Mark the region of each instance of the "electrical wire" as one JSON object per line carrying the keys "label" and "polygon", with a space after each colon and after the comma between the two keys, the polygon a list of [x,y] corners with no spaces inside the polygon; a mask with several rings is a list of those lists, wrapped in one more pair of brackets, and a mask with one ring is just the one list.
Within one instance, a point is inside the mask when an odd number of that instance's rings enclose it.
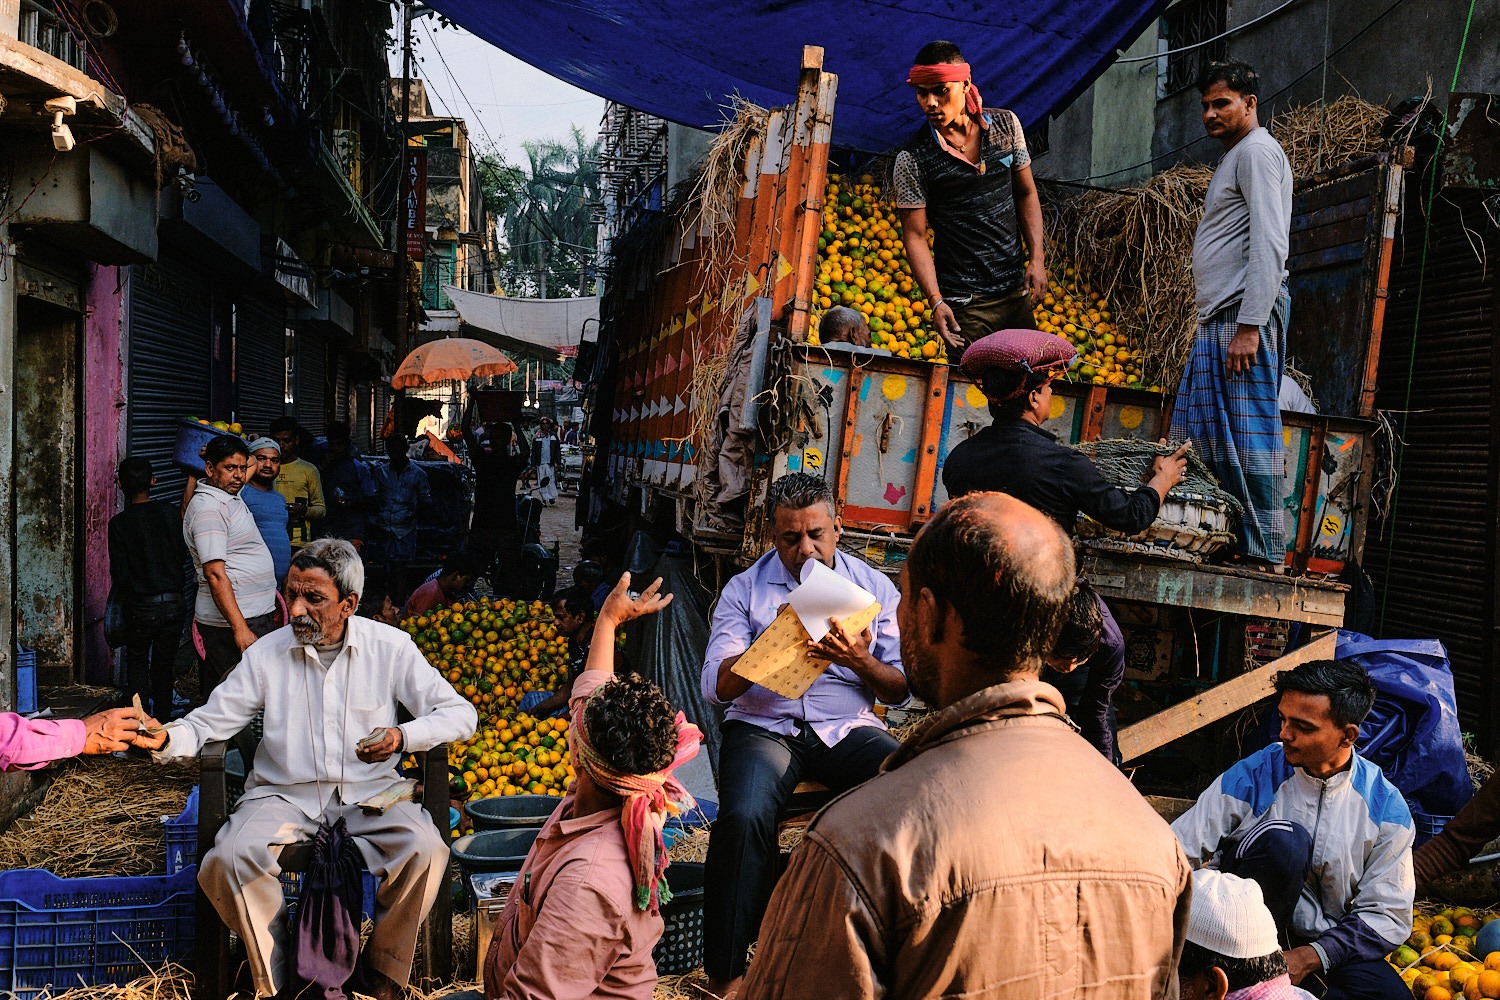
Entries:
{"label": "electrical wire", "polygon": [[1147,62],[1168,56],[1190,51],[1209,45],[1242,31],[1276,14],[1298,1],[1296,0],[1286,0],[1280,5],[1252,20],[1231,28],[1214,37],[1175,49],[1160,51],[1149,55],[1116,59],[1113,65]]}
{"label": "electrical wire", "polygon": [[[438,57],[440,62],[459,96],[468,107],[482,133],[492,149],[499,149],[498,143],[488,131],[483,119],[461,86],[438,45],[428,25],[424,22],[421,26],[433,51]],[[535,206],[530,199],[526,199],[512,187],[505,192],[531,216],[534,223],[540,228],[548,230],[553,238],[560,241],[562,237],[547,219],[536,214]],[[481,157],[475,157],[475,162],[483,168],[489,166]],[[491,168],[493,181],[503,186],[502,180]],[[446,101],[442,101],[447,108]]]}

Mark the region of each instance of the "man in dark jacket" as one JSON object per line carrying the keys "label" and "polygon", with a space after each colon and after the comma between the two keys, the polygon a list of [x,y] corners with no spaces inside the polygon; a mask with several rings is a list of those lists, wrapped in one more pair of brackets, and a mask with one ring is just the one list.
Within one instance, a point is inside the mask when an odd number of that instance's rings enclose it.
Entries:
{"label": "man in dark jacket", "polygon": [[[1048,515],[1067,532],[1072,532],[1080,511],[1109,527],[1132,535],[1150,526],[1169,490],[1181,480],[1186,467],[1187,443],[1172,455],[1156,458],[1150,483],[1130,493],[1107,482],[1086,455],[1057,441],[1042,425],[1052,415],[1051,381],[1066,371],[1076,355],[1075,347],[1063,338],[1033,330],[997,331],[975,342],[963,355],[962,370],[977,380],[988,401],[993,423],[953,448],[944,464],[943,481],[951,499],[976,491],[997,491],[1015,496]],[[1123,679],[1124,638],[1106,604],[1099,598],[1101,643],[1069,681],[1069,711],[1095,719],[1110,716],[1113,693]],[[1094,744],[1113,760],[1114,742],[1107,722],[1098,728]],[[1087,688],[1089,707],[1083,705]]]}
{"label": "man in dark jacket", "polygon": [[485,423],[486,438],[482,443],[466,422],[463,432],[470,463],[475,473],[474,514],[471,535],[476,546],[494,554],[496,561],[491,579],[502,591],[509,586],[514,575],[521,544],[516,529],[516,500],[517,482],[528,466],[529,457],[524,448],[515,443],[512,425],[506,421]]}
{"label": "man in dark jacket", "polygon": [[321,525],[321,536],[347,539],[358,550],[362,549],[368,533],[368,515],[374,506],[375,486],[369,468],[360,458],[352,444],[349,424],[341,421],[329,425],[327,431],[327,448],[321,471],[327,509],[327,514]]}

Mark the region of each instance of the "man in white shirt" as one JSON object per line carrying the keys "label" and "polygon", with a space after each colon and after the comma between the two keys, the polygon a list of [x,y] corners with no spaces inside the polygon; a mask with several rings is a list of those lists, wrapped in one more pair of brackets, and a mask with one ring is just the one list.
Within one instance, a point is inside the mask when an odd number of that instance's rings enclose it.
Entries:
{"label": "man in white shirt", "polygon": [[[418,927],[435,900],[450,851],[425,813],[413,802],[398,802],[383,814],[366,815],[354,804],[396,781],[395,755],[469,738],[477,726],[476,710],[427,662],[404,631],[353,615],[364,583],[363,563],[349,541],[322,538],[306,545],[293,557],[286,588],[291,621],[247,650],[241,663],[213,692],[206,705],[166,728],[157,760],[195,756],[207,742],[233,737],[264,710],[265,730],[242,798],[200,865],[199,883],[222,917],[244,942],[257,996],[275,996],[286,984],[287,926],[278,859],[280,847],[312,838],[320,822],[343,819],[379,883],[374,931],[365,949],[365,967],[388,981],[377,983],[377,994],[398,995],[409,977]],[[355,745],[376,731],[384,731],[382,742],[362,752]],[[396,726],[397,702],[410,712],[414,720]]]}
{"label": "man in white shirt", "polygon": [[277,581],[274,562],[252,514],[239,494],[247,479],[249,451],[245,442],[237,436],[224,435],[213,438],[204,450],[205,478],[189,477],[183,517],[183,534],[197,573],[198,588],[194,614],[204,653],[199,688],[204,697],[238,664],[245,649],[276,627],[275,618]]}

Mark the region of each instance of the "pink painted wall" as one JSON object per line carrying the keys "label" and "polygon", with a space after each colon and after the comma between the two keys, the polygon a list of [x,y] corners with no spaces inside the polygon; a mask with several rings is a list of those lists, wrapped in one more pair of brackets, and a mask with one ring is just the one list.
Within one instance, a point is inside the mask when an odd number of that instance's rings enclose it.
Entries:
{"label": "pink painted wall", "polygon": [[119,268],[89,264],[86,298],[83,370],[84,394],[82,413],[80,472],[82,479],[83,511],[81,525],[82,621],[81,654],[84,680],[93,684],[112,684],[113,665],[110,651],[104,640],[103,619],[110,585],[107,528],[109,520],[119,508],[115,471],[119,458],[120,422],[125,402],[122,381],[122,320],[124,275]]}

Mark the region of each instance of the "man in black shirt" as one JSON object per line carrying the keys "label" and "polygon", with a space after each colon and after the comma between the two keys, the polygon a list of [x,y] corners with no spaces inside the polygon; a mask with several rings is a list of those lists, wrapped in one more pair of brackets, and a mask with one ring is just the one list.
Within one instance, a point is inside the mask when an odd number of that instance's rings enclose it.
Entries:
{"label": "man in black shirt", "polygon": [[[1041,426],[1051,414],[1053,380],[1067,370],[1077,352],[1066,339],[1032,330],[1007,330],[990,334],[973,344],[963,355],[962,370],[977,380],[989,403],[993,423],[954,447],[944,463],[943,482],[951,499],[976,491],[1005,492],[1044,512],[1071,534],[1080,511],[1111,528],[1132,535],[1149,528],[1167,494],[1183,477],[1189,443],[1184,443],[1174,454],[1156,458],[1149,483],[1131,492],[1109,484],[1085,455],[1063,444]],[[1109,719],[1113,692],[1123,680],[1123,636],[1106,603],[1100,598],[1101,641],[1064,690],[1071,717],[1093,720]],[[1112,759],[1116,749],[1106,721],[1091,742]]]}
{"label": "man in black shirt", "polygon": [[[973,491],[996,491],[1008,493],[1049,515],[1071,533],[1080,511],[1113,529],[1132,535],[1149,528],[1169,490],[1183,478],[1190,443],[1184,443],[1174,454],[1156,458],[1150,482],[1130,493],[1107,482],[1085,455],[1061,443],[1041,425],[1050,417],[1052,402],[1051,381],[1065,370],[1077,352],[1065,339],[1035,331],[1006,330],[982,338],[964,353],[963,370],[977,380],[988,401],[993,423],[951,449],[944,466],[943,482],[951,499]],[[1013,343],[1020,334],[1055,341],[1060,363],[1036,370],[976,364],[972,358],[983,355],[981,348]]]}
{"label": "man in black shirt", "polygon": [[149,715],[164,722],[172,718],[173,664],[181,637],[185,612],[184,597],[186,552],[181,519],[174,506],[150,498],[149,491],[155,481],[150,461],[142,457],[126,457],[118,467],[118,481],[127,501],[125,509],[110,520],[108,530],[112,599],[120,604],[126,625],[125,660],[128,687],[150,699]]}
{"label": "man in black shirt", "polygon": [[498,592],[507,593],[512,584],[520,548],[516,527],[516,490],[518,480],[528,465],[529,455],[513,442],[514,434],[509,422],[492,422],[485,424],[486,440],[480,443],[465,420],[463,434],[470,464],[475,474],[474,511],[471,533],[476,546],[495,554],[496,562],[491,579]]}
{"label": "man in black shirt", "polygon": [[[893,193],[912,274],[931,306],[932,323],[954,353],[995,330],[1032,326],[1033,307],[1048,292],[1040,201],[1020,120],[1011,110],[984,108],[967,63],[954,43],[936,40],[918,51],[908,77],[926,121],[895,155]],[[934,234],[934,245],[928,249],[928,228]]]}

